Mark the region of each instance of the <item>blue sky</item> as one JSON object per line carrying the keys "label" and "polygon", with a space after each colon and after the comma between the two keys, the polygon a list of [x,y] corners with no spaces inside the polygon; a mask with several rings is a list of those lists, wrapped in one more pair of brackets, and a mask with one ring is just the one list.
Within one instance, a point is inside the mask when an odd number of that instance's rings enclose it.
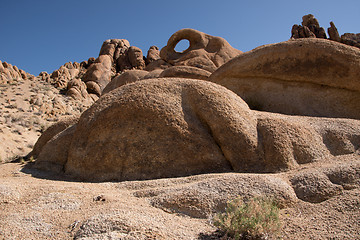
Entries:
{"label": "blue sky", "polygon": [[303,15],[311,13],[319,20],[321,26],[327,29],[329,22],[333,21],[341,34],[347,32],[360,33],[360,0],[327,1],[305,0],[299,1],[281,0],[263,1],[255,0],[243,1],[239,0],[229,1],[195,0],[171,1],[151,0],[153,1],[77,0],[50,1],[0,0],[0,60],[8,62],[37,76],[42,71],[52,72],[68,61],[75,61],[80,62],[91,57],[97,57],[103,41],[112,38],[123,38],[129,40],[130,44],[141,48],[145,56],[150,46],[155,45],[162,48],[173,33],[182,28],[193,28],[211,35],[223,37],[234,47],[243,51],[248,51],[261,45],[289,40],[292,25],[301,23]]}

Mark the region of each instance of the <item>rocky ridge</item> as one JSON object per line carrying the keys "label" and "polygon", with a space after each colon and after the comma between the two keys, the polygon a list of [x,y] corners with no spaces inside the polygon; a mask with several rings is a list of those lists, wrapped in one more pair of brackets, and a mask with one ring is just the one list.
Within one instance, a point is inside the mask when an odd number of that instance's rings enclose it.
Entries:
{"label": "rocky ridge", "polygon": [[303,16],[302,20],[303,20],[301,25],[294,24],[291,31],[291,38],[295,39],[302,38],[318,38],[327,39],[345,44],[351,46],[360,48],[360,33],[354,34],[356,33],[345,33],[340,36],[336,27],[334,23],[330,21],[330,27],[326,30],[328,31],[329,39],[327,36],[324,28],[320,27],[318,21],[312,14],[308,14]]}
{"label": "rocky ridge", "polygon": [[56,83],[51,81],[50,77],[43,73],[36,77],[8,63],[4,62],[0,66],[0,70],[5,69],[1,73],[0,96],[0,156],[1,162],[7,162],[26,155],[30,152],[41,133],[48,127],[56,122],[61,118],[65,116],[76,115],[81,113],[91,105],[94,101],[78,101],[64,95],[60,89],[55,87]]}

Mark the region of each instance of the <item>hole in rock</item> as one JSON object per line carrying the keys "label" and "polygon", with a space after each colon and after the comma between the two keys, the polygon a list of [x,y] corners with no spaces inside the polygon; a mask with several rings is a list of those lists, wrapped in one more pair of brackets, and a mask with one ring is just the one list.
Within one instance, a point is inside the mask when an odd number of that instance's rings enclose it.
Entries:
{"label": "hole in rock", "polygon": [[188,40],[186,39],[182,39],[184,40],[179,41],[175,47],[175,51],[179,53],[181,53],[187,50],[190,46],[190,44]]}

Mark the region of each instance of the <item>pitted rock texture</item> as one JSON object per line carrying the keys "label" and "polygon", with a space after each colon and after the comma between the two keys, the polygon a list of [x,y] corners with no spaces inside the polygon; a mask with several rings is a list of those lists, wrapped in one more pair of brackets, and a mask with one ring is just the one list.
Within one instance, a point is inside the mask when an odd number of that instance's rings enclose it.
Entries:
{"label": "pitted rock texture", "polygon": [[[310,118],[252,111],[242,99],[232,92],[218,85],[206,81],[170,78],[161,78],[137,82],[125,85],[104,95],[88,110],[80,117],[79,122],[56,135],[43,147],[36,162],[38,168],[51,169],[73,175],[81,179],[89,181],[128,180],[173,177],[215,172],[279,172],[297,168],[299,165],[327,159],[334,153],[340,153],[352,150],[348,154],[356,152],[359,148],[358,139],[360,139],[360,122],[356,120]],[[54,149],[61,144],[61,150],[53,154],[50,149]],[[336,130],[349,128],[345,135]],[[339,144],[332,144],[328,141],[336,142]]]}
{"label": "pitted rock texture", "polygon": [[360,71],[360,50],[334,41],[312,38],[314,39],[298,39],[274,44],[266,45],[245,53],[231,60],[211,75],[210,81],[222,85],[236,93],[247,102],[252,109],[289,114],[328,117],[339,117],[360,119],[360,81],[359,77]]}

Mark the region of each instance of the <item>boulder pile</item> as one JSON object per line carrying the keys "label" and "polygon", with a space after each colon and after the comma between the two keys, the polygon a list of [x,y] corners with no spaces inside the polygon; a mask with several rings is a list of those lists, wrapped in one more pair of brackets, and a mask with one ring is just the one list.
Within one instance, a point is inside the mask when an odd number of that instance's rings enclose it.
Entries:
{"label": "boulder pile", "polygon": [[360,48],[360,33],[354,34],[356,33],[346,33],[340,36],[336,27],[334,23],[330,21],[330,27],[327,29],[328,31],[329,38],[326,35],[324,28],[320,27],[318,20],[311,14],[303,16],[302,26],[297,24],[293,25],[291,32],[291,38],[295,39],[302,38],[317,38],[328,39],[345,44],[350,46],[354,46]]}
{"label": "boulder pile", "polygon": [[34,76],[30,74],[25,72],[24,70],[20,69],[16,66],[6,62],[1,62],[0,60],[0,84],[11,83],[9,82],[16,81],[17,81],[21,79],[27,80],[25,79],[32,79],[35,77]]}

